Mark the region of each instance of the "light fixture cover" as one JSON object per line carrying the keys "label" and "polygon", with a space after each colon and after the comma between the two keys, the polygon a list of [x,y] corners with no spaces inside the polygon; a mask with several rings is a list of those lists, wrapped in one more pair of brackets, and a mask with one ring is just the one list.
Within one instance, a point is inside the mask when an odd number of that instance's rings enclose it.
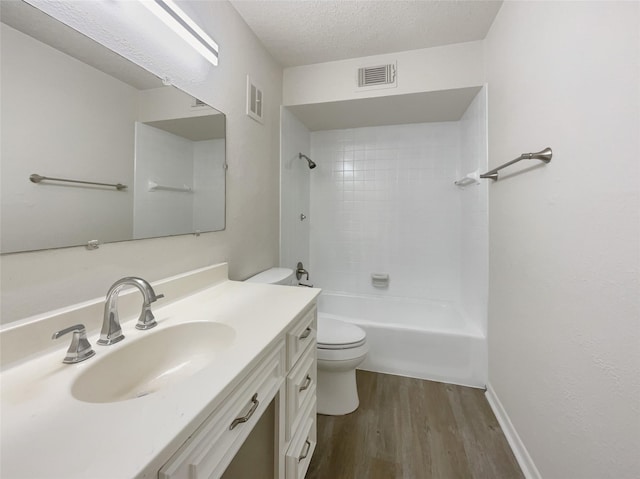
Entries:
{"label": "light fixture cover", "polygon": [[171,0],[141,0],[141,3],[195,49],[205,58],[214,65],[218,65],[218,54],[219,48],[217,43],[206,33],[177,5]]}

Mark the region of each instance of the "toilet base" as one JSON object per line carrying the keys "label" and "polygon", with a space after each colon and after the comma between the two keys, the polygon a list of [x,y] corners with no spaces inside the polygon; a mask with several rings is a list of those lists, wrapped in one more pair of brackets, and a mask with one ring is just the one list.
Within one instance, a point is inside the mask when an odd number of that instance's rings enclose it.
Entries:
{"label": "toilet base", "polygon": [[348,414],[356,410],[359,405],[359,399],[357,391],[355,367],[345,371],[335,370],[331,370],[330,364],[328,370],[324,369],[319,362],[318,366],[317,391],[317,410],[318,414],[329,415],[343,415]]}

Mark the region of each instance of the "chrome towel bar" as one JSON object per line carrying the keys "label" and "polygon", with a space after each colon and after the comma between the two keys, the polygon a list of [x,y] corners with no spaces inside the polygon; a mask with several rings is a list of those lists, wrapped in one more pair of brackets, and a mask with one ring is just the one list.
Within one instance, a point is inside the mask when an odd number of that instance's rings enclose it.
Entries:
{"label": "chrome towel bar", "polygon": [[543,150],[538,152],[532,153],[523,153],[518,157],[495,168],[485,173],[480,175],[480,178],[490,179],[494,180],[498,180],[498,171],[506,167],[518,162],[522,160],[529,160],[533,159],[542,161],[545,163],[549,163],[552,158],[552,149],[548,147]]}
{"label": "chrome towel bar", "polygon": [[127,186],[123,184],[113,184],[89,181],[68,179],[49,177],[43,176],[36,174],[32,174],[29,178],[31,182],[35,183],[39,183],[43,181],[54,181],[74,183],[81,184],[93,185],[113,187],[118,190],[122,190],[127,188]]}

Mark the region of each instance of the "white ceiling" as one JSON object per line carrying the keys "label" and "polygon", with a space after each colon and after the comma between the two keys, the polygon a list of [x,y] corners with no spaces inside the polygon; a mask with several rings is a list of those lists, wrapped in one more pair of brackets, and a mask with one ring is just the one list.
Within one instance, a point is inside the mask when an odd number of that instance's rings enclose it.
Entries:
{"label": "white ceiling", "polygon": [[302,65],[452,44],[484,39],[501,5],[503,0],[287,0],[230,0],[233,5],[276,60],[284,67]]}

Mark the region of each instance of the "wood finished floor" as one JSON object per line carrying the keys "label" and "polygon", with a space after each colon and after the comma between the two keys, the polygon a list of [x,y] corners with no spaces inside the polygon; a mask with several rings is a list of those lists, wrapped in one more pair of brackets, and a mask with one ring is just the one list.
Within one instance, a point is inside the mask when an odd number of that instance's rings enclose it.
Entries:
{"label": "wood finished floor", "polygon": [[357,371],[360,406],[356,412],[345,416],[318,416],[318,443],[305,479],[485,479],[518,479],[524,477],[498,423],[485,398],[483,390],[385,374]]}

